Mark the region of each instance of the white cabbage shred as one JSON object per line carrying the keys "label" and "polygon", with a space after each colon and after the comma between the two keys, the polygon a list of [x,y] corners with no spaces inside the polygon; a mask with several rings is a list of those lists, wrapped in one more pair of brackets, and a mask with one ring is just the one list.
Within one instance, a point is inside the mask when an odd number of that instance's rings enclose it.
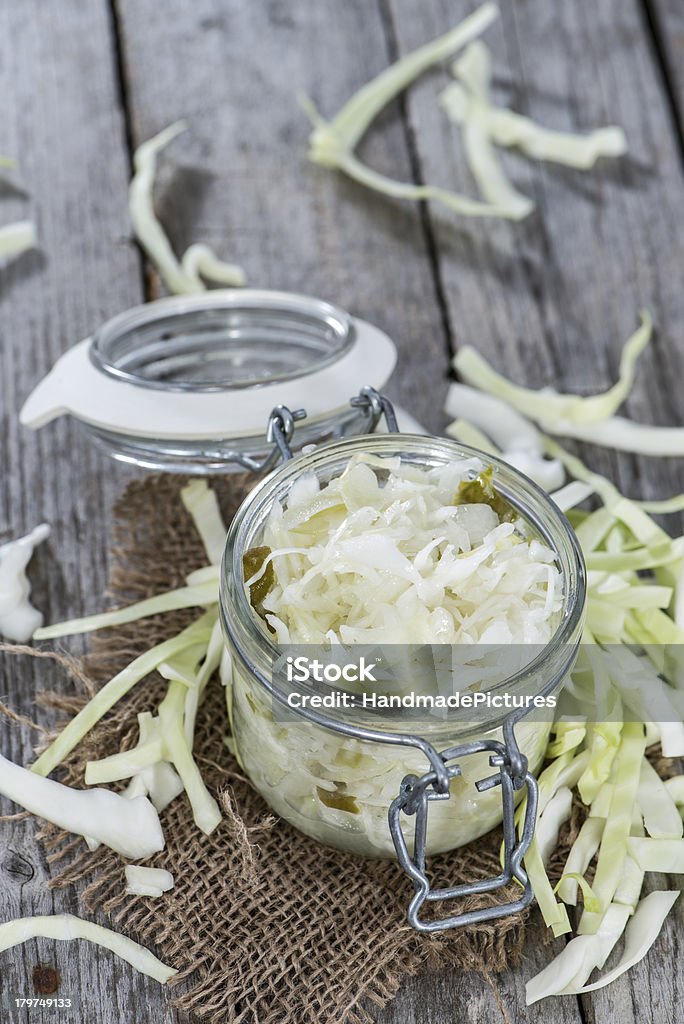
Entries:
{"label": "white cabbage shred", "polygon": [[126,865],[125,869],[126,887],[126,893],[132,895],[139,895],[156,898],[173,889],[174,885],[173,875],[167,870],[137,865]]}
{"label": "white cabbage shred", "polygon": [[[547,130],[513,111],[494,106],[490,95],[491,53],[477,37],[498,17],[498,6],[487,2],[449,32],[402,57],[357,92],[331,121],[324,120],[308,97],[302,95],[301,103],[313,125],[308,156],[312,162],[340,171],[361,184],[391,197],[402,199],[435,200],[458,214],[466,216],[497,216],[514,220],[524,219],[534,208],[534,203],[513,186],[503,169],[496,147],[516,147],[533,158],[549,160],[579,169],[588,169],[602,156],[620,156],[627,150],[623,129],[611,126],[582,135]],[[452,67],[457,80],[441,94],[441,103],[449,117],[461,127],[466,157],[482,197],[480,201],[433,185],[398,181],[371,169],[356,156],[356,147],[380,111],[419,76],[464,47],[466,52]]]}
{"label": "white cabbage shred", "polygon": [[21,642],[27,641],[42,623],[44,617],[30,602],[31,587],[26,574],[26,568],[36,547],[50,536],[50,527],[46,524],[41,524],[27,535],[19,539],[0,546],[0,635]]}
{"label": "white cabbage shred", "polygon": [[[12,258],[36,246],[36,231],[35,224],[27,219],[4,225],[0,227],[0,259]],[[17,163],[11,158],[0,156],[0,169],[13,169]]]}
{"label": "white cabbage shred", "polygon": [[36,246],[36,231],[34,223],[30,221],[19,221],[0,227],[0,258],[8,258],[16,256]]}
{"label": "white cabbage shred", "polygon": [[136,684],[170,657],[201,641],[209,642],[215,612],[208,611],[199,619],[176,636],[152,648],[137,658],[110,680],[68,724],[59,735],[38,758],[31,769],[41,775],[48,775],[74,748],[92,727]]}
{"label": "white cabbage shred", "polygon": [[459,417],[448,429],[449,434],[462,442],[492,453],[499,453],[504,460],[532,479],[547,491],[554,491],[562,486],[565,480],[565,472],[561,460],[545,458],[543,439],[536,427],[502,400],[460,383],[452,383],[447,394],[445,409],[448,414]]}
{"label": "white cabbage shred", "polygon": [[203,542],[208,559],[212,565],[218,565],[221,560],[226,539],[226,531],[215,494],[203,480],[196,480],[187,485],[181,492],[182,501],[186,509],[191,516]]}
{"label": "white cabbage shred", "polygon": [[401,58],[356,93],[331,121],[324,121],[308,97],[301,97],[302,104],[314,126],[310,139],[309,159],[318,164],[338,170],[367,187],[392,197],[404,199],[436,200],[458,214],[471,216],[493,215],[510,216],[507,210],[439,187],[398,181],[372,170],[356,156],[355,149],[372,122],[382,109],[426,70],[447,58],[487,28],[498,17],[498,9],[494,3],[486,3],[451,31]]}
{"label": "white cabbage shred", "polygon": [[[218,804],[206,787],[193,755],[195,718],[209,680],[219,666],[223,647],[218,617],[218,567],[214,562],[220,557],[226,532],[214,494],[204,481],[190,483],[182,492],[182,500],[194,521],[212,564],[192,573],[187,586],[126,608],[54,626],[34,634],[39,638],[80,633],[124,623],[179,608],[195,607],[206,608],[202,615],[182,632],[142,654],[106,683],[34,762],[31,772],[44,777],[54,770],[103,716],[136,684],[156,670],[168,683],[167,693],[155,713],[145,712],[138,715],[139,739],[136,747],[86,765],[86,783],[99,785],[129,779],[128,787],[120,797],[103,791],[117,801],[121,814],[131,814],[143,804],[156,816],[184,791],[188,797],[196,824],[206,834],[212,833],[222,819]],[[84,836],[91,849],[108,840],[98,829],[73,827],[64,822],[62,826]],[[163,848],[163,836],[159,847],[125,855],[142,859]],[[31,778],[52,787],[58,784],[27,774]]]}
{"label": "white cabbage shred", "polygon": [[[394,643],[439,641],[446,644],[547,643],[554,631],[562,597],[562,581],[552,552],[537,542],[524,540],[512,522],[502,522],[489,504],[460,504],[456,496],[460,484],[486,467],[477,460],[465,460],[427,471],[388,459],[371,460],[362,455],[351,459],[343,473],[321,488],[313,475],[304,476],[293,485],[286,508],[275,505],[264,530],[263,543],[272,550],[259,572],[245,584],[249,588],[273,561],[275,583],[263,603],[267,621],[285,643]],[[377,473],[387,474],[382,485]]]}
{"label": "white cabbage shred", "polygon": [[[564,904],[575,906],[581,890],[584,906],[574,937],[546,969],[527,983],[528,1004],[551,995],[584,993],[605,986],[645,957],[679,893],[658,891],[640,899],[647,872],[684,873],[684,775],[663,782],[647,758],[646,749],[659,741],[664,757],[684,757],[684,702],[681,697],[682,669],[677,653],[684,642],[684,537],[671,538],[648,514],[682,511],[684,496],[642,503],[625,498],[611,482],[591,470],[542,431],[660,456],[679,451],[681,428],[644,427],[614,415],[633,385],[637,361],[651,337],[651,317],[642,313],[642,325],[624,346],[617,382],[605,392],[585,398],[545,389],[536,391],[509,382],[471,348],[462,349],[454,363],[465,384],[455,385],[448,399],[448,412],[461,418],[449,431],[475,443],[481,435],[494,453],[520,437],[537,459],[562,465],[573,480],[552,496],[571,517],[589,569],[587,617],[579,660],[562,699],[565,719],[558,722],[546,756],[554,759],[540,776],[540,817],[537,832],[525,862],[543,918],[556,935],[572,930]],[[544,871],[544,858],[554,846],[553,836],[568,811],[567,793],[574,788],[589,813],[569,854],[557,890],[559,903]],[[615,966],[591,982],[592,971],[602,968],[624,934],[624,949]],[[593,512],[578,508],[590,496],[600,503]],[[547,808],[555,811],[546,828]],[[624,428],[620,443],[612,436]],[[520,822],[525,806],[516,811]]]}
{"label": "white cabbage shred", "polygon": [[625,400],[633,384],[637,361],[652,337],[652,322],[648,313],[642,313],[642,324],[625,345],[622,353],[618,382],[604,393],[586,398],[574,395],[562,395],[550,388],[535,391],[510,382],[489,365],[483,357],[468,345],[460,350],[453,362],[459,375],[467,384],[503,401],[510,409],[533,421],[546,433],[585,441],[622,451],[652,456],[684,456],[684,428],[645,425],[614,414]]}
{"label": "white cabbage shred", "polygon": [[[512,219],[519,220],[529,215],[534,208],[534,203],[515,188],[508,179],[501,164],[488,123],[487,117],[491,104],[491,55],[489,49],[479,40],[470,44],[461,58],[453,65],[455,73],[462,83],[462,88],[455,84],[452,88],[461,89],[463,102],[458,122],[462,129],[466,158],[482,196],[489,202],[507,212]],[[449,92],[442,94],[442,103],[448,112],[454,109],[453,99],[449,107]]]}
{"label": "white cabbage shred", "polygon": [[129,938],[100,925],[66,914],[20,918],[0,924],[0,951],[5,951],[31,939],[39,937],[64,941],[83,939],[112,952],[139,971],[165,985],[178,972],[161,961],[147,949]]}
{"label": "white cabbage shred", "polygon": [[536,124],[530,119],[505,108],[494,106],[491,97],[491,53],[485,44],[477,40],[469,45],[460,59],[452,65],[455,79],[441,94],[440,101],[447,115],[462,128],[466,155],[473,175],[484,198],[507,211],[512,219],[522,219],[534,209],[534,202],[513,187],[503,170],[495,147],[516,148],[534,159],[551,161],[580,170],[589,170],[600,157],[619,157],[628,151],[623,129],[614,126],[598,129],[586,135],[548,130]]}
{"label": "white cabbage shred", "polygon": [[152,804],[143,796],[130,800],[104,789],[81,791],[39,776],[0,755],[0,793],[30,812],[68,831],[103,843],[123,856],[132,859],[144,859],[164,848],[164,840],[157,812]]}
{"label": "white cabbage shred", "polygon": [[138,241],[157,268],[164,282],[172,293],[189,294],[204,291],[206,287],[204,280],[224,285],[241,286],[245,284],[245,273],[239,266],[221,261],[208,246],[201,244],[191,245],[179,262],[154,211],[153,196],[157,156],[173,139],[187,128],[185,121],[178,121],[139,146],[134,155],[134,175],[129,186],[129,211],[133,227]]}

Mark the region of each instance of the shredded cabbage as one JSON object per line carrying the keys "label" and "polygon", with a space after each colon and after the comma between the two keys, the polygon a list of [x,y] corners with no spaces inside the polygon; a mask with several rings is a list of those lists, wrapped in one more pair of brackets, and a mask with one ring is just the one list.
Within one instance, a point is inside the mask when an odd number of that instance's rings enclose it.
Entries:
{"label": "shredded cabbage", "polygon": [[467,95],[459,122],[462,126],[465,151],[469,165],[484,199],[501,210],[506,210],[511,218],[517,220],[528,216],[534,208],[534,203],[515,188],[506,176],[493,143],[487,120],[487,112],[490,106],[491,58],[489,49],[478,40],[469,45],[460,59],[454,65],[454,70],[465,87]]}
{"label": "shredded cabbage", "polygon": [[0,924],[0,951],[4,951],[31,939],[39,937],[60,940],[82,939],[109,950],[141,972],[165,985],[178,972],[162,962],[144,947],[127,937],[95,923],[88,922],[68,914],[61,914],[21,918]]}
{"label": "shredded cabbage", "polygon": [[630,907],[612,904],[603,918],[600,929],[594,935],[580,935],[570,941],[548,966],[526,984],[526,1004],[530,1005],[542,998],[558,994],[567,994],[581,988],[594,969],[603,965],[620,938],[632,911]]}
{"label": "shredded cabbage", "polygon": [[487,363],[485,359],[470,346],[464,346],[454,358],[453,364],[460,377],[473,387],[498,398],[522,415],[538,422],[551,433],[564,433],[559,429],[552,429],[548,424],[559,424],[580,426],[595,425],[613,415],[627,397],[634,382],[636,364],[640,355],[652,338],[652,321],[650,315],[645,310],[641,314],[641,325],[625,344],[621,357],[618,381],[604,393],[587,397],[560,394],[549,388],[537,391],[511,383]]}
{"label": "shredded cabbage", "polygon": [[466,445],[479,449],[481,452],[492,455],[499,455],[499,450],[495,444],[487,437],[485,433],[472,423],[466,420],[458,419],[446,427],[446,433],[451,437]]}
{"label": "shredded cabbage", "polygon": [[[619,379],[614,386],[602,394],[585,398],[574,395],[560,395],[552,389],[536,391],[511,383],[490,366],[475,350],[468,346],[459,351],[454,360],[455,369],[468,384],[502,400],[510,408],[535,421],[545,432],[608,447],[621,451],[653,456],[684,456],[684,428],[655,426],[636,423],[613,413],[625,400],[633,384],[636,364],[639,356],[650,340],[652,332],[652,322],[648,313],[643,312],[641,326],[626,343],[621,358]],[[653,507],[652,511],[679,511],[684,505],[684,496],[666,502],[664,508]]]}
{"label": "shredded cabbage", "polygon": [[126,865],[125,869],[126,887],[126,894],[154,897],[159,897],[174,887],[174,877],[168,870],[135,865]]}
{"label": "shredded cabbage", "polygon": [[536,828],[535,837],[542,863],[546,865],[558,842],[559,831],[562,825],[569,820],[572,807],[572,791],[567,787],[560,787],[554,794],[547,804],[543,812],[539,814]]}
{"label": "shredded cabbage", "polygon": [[205,607],[215,604],[217,599],[217,587],[214,580],[205,583],[179,588],[113,611],[57,623],[47,627],[36,629],[33,633],[33,640],[44,640],[89,632],[137,621],[144,618],[174,610],[195,607]]}
{"label": "shredded cabbage", "polygon": [[441,94],[440,101],[448,116],[466,129],[470,121],[476,121],[480,132],[492,143],[504,147],[516,147],[534,159],[550,161],[581,170],[590,169],[600,157],[617,157],[627,153],[627,143],[623,130],[615,126],[601,128],[584,135],[546,129],[529,119],[506,108],[496,107],[492,103],[488,88],[490,53],[485,44],[478,40],[468,47],[460,60],[453,65],[453,72],[458,81],[451,83]]}
{"label": "shredded cabbage", "polygon": [[668,792],[677,806],[681,808],[684,804],[684,775],[680,775],[669,779],[664,782],[665,787]]}
{"label": "shredded cabbage", "polygon": [[477,216],[490,215],[511,216],[509,209],[482,202],[432,185],[423,185],[398,181],[372,170],[355,155],[356,146],[374,119],[386,105],[429,68],[448,57],[486,29],[498,15],[498,9],[494,3],[486,3],[451,31],[400,59],[357,92],[329,123],[322,118],[309,98],[301,95],[300,103],[314,125],[310,140],[309,158],[317,164],[338,170],[365,186],[395,198],[405,199],[436,200],[460,215]]}
{"label": "shredded cabbage", "polygon": [[195,526],[203,542],[208,559],[212,567],[217,566],[221,560],[226,538],[226,528],[221,515],[215,492],[210,488],[205,480],[195,480],[181,490],[181,499],[186,509],[192,517]]}
{"label": "shredded cabbage", "polygon": [[207,612],[196,622],[176,636],[152,648],[137,658],[110,680],[68,724],[59,735],[38,758],[31,767],[33,771],[41,775],[48,775],[74,748],[92,727],[137,683],[168,658],[203,639],[207,641],[211,635],[212,623],[212,612]]}
{"label": "shredded cabbage", "polygon": [[31,587],[26,574],[26,568],[37,546],[50,536],[50,527],[46,524],[41,524],[27,535],[19,539],[0,546],[0,634],[20,642],[25,642],[42,623],[43,615],[30,604]]}
{"label": "shredded cabbage", "polygon": [[656,839],[681,840],[683,835],[683,822],[671,793],[650,763],[644,759],[641,766],[641,773],[637,797],[645,828],[648,835]]}
{"label": "shredded cabbage", "polygon": [[567,484],[563,487],[551,493],[550,496],[561,511],[566,512],[582,503],[595,493],[594,487],[590,484],[575,480]]}
{"label": "shredded cabbage", "polygon": [[36,232],[34,222],[26,221],[20,221],[0,227],[0,258],[7,258],[16,256],[36,246]]}
{"label": "shredded cabbage", "polygon": [[99,789],[88,791],[76,790],[51,780],[40,777],[0,755],[0,793],[30,812],[68,831],[103,843],[123,856],[134,859],[144,859],[164,848],[164,840],[156,810],[145,797],[128,800],[110,791]]}
{"label": "shredded cabbage", "polygon": [[566,477],[560,460],[545,459],[543,439],[537,428],[503,401],[494,396],[485,395],[471,387],[461,384],[451,384],[446,399],[445,409],[448,414],[464,418],[452,423],[449,433],[458,439],[487,451],[481,443],[483,431],[494,443],[494,454],[499,454],[507,462],[530,477],[546,490],[553,491],[562,486]]}
{"label": "shredded cabbage", "polygon": [[644,871],[655,871],[663,873],[678,874],[684,873],[684,841],[680,838],[663,838],[631,837],[628,841],[628,847],[630,854],[638,866]]}
{"label": "shredded cabbage", "polygon": [[[625,425],[614,414],[632,386],[638,358],[651,336],[650,318],[643,313],[641,327],[624,347],[618,382],[605,393],[587,398],[544,390],[537,392],[508,383],[469,348],[460,352],[455,365],[471,387],[459,385],[449,409],[469,421],[504,447],[510,434],[532,439],[533,449],[560,463],[574,480],[556,495],[559,505],[571,515],[589,569],[587,618],[581,655],[562,699],[567,718],[559,723],[546,755],[557,757],[540,777],[540,819],[536,837],[525,861],[539,907],[548,926],[557,934],[565,928],[543,867],[539,841],[550,850],[556,819],[565,814],[561,786],[575,787],[590,812],[569,855],[557,891],[563,901],[575,906],[580,887],[586,900],[576,937],[528,986],[528,1003],[552,994],[575,994],[608,984],[644,956],[655,939],[677,894],[654,893],[639,902],[646,871],[684,873],[684,843],[681,814],[684,803],[684,775],[663,783],[645,756],[646,747],[658,741],[666,758],[684,756],[684,701],[681,696],[684,664],[678,653],[684,640],[684,537],[671,538],[648,514],[682,511],[684,495],[657,501],[635,501],[625,498],[609,480],[589,470],[580,460],[532,426],[531,420],[544,429],[601,443]],[[666,455],[679,448],[679,432],[628,424],[617,447]],[[625,950],[617,966],[593,984],[586,984],[594,967],[601,968],[626,926]],[[593,495],[601,506],[590,513],[576,507]],[[492,426],[488,415],[495,409],[501,410],[505,427]],[[545,806],[549,803],[555,813],[544,828]],[[585,877],[595,859],[595,875],[590,888]],[[585,736],[570,723],[586,720]],[[463,434],[463,420],[450,428]],[[524,807],[515,816],[520,824]]]}
{"label": "shredded cabbage", "polygon": [[246,282],[246,276],[244,271],[240,266],[220,260],[207,244],[199,243],[190,245],[181,259],[181,266],[188,279],[198,285],[197,290],[204,290],[203,278],[217,284],[239,287],[244,286]]}
{"label": "shredded cabbage", "polygon": [[600,909],[600,904],[594,895],[592,887],[584,876],[582,871],[574,873],[564,873],[553,891],[558,892],[561,886],[569,882],[575,884],[576,888],[581,889],[585,907],[590,911],[594,911]]}
{"label": "shredded cabbage", "polygon": [[169,762],[162,760],[150,767],[143,769],[132,776],[129,784],[123,794],[127,799],[132,799],[139,795],[148,795],[159,815],[185,790],[182,781],[173,767]]}
{"label": "shredded cabbage", "polygon": [[603,916],[614,896],[627,853],[632,821],[632,815],[637,795],[641,765],[645,750],[644,730],[642,724],[626,722],[623,727],[621,744],[616,758],[615,771],[619,784],[614,787],[609,813],[603,831],[592,888],[602,910],[593,913],[585,910],[578,927],[579,934],[593,934],[600,926]]}
{"label": "shredded cabbage", "polygon": [[[149,796],[153,807],[160,814],[181,792],[186,791],[198,827],[209,835],[222,819],[218,805],[207,789],[192,755],[196,714],[209,680],[222,660],[223,645],[218,616],[218,565],[212,564],[193,573],[188,586],[113,612],[51,627],[47,635],[72,634],[137,620],[147,615],[194,605],[208,605],[207,611],[187,629],[143,654],[108,682],[68,725],[32,766],[34,772],[45,775],[58,765],[110,708],[147,674],[156,669],[169,683],[166,696],[154,716],[149,712],[138,714],[139,740],[135,748],[86,764],[87,783],[111,782],[129,778],[130,782],[120,801],[138,803],[137,798]],[[183,489],[183,500],[198,530],[210,558],[220,558],[225,532],[215,495],[201,482]],[[96,849],[100,841],[99,836],[88,830],[84,835],[90,848]]]}
{"label": "shredded cabbage", "polygon": [[98,761],[91,761],[86,766],[86,780],[88,784],[113,782],[128,778],[132,779],[131,793],[138,792],[140,787],[156,798],[155,803],[165,806],[181,791],[185,790],[193,810],[193,816],[199,828],[207,834],[213,831],[222,818],[217,804],[206,788],[192,755],[192,735],[197,703],[192,703],[192,725],[188,724],[188,698],[192,693],[199,700],[209,678],[218,666],[219,655],[215,655],[217,626],[215,622],[208,643],[208,652],[190,688],[184,682],[172,676],[165,698],[159,707],[157,717],[145,712],[139,716],[139,741],[135,747]]}
{"label": "shredded cabbage", "polygon": [[662,457],[675,457],[684,455],[684,427],[665,427],[636,423],[624,417],[614,416],[593,425],[577,424],[565,421],[561,422],[546,421],[542,424],[548,432],[634,454]]}
{"label": "shredded cabbage", "polygon": [[[564,867],[562,877],[556,890],[565,904],[575,906],[577,902],[578,884],[585,874],[599,847],[605,823],[601,818],[590,817],[585,820],[575,841],[572,846]],[[592,889],[592,896],[596,899],[595,895]],[[589,909],[599,909],[597,906]]]}
{"label": "shredded cabbage", "polygon": [[[300,97],[301,104],[313,125],[310,141],[309,158],[322,166],[337,169],[367,187],[396,198],[433,199],[462,215],[473,216],[494,215],[517,220],[524,218],[534,209],[534,203],[512,186],[502,167],[494,145],[517,146],[532,157],[548,159],[578,168],[589,168],[599,156],[617,156],[626,152],[626,140],[621,129],[614,127],[600,129],[587,136],[547,131],[513,112],[493,106],[490,95],[491,57],[487,47],[474,38],[483,32],[499,14],[495,4],[486,3],[450,32],[400,59],[357,92],[330,123],[324,120],[308,97]],[[378,113],[427,69],[467,45],[462,58],[454,64],[454,73],[460,82],[451,84],[442,94],[441,102],[448,115],[462,127],[466,157],[485,202],[477,201],[461,194],[432,186],[397,181],[370,169],[355,154],[356,147]]]}
{"label": "shredded cabbage", "polygon": [[206,834],[212,833],[221,821],[221,813],[216,802],[207,789],[194,759],[183,726],[184,703],[186,688],[176,681],[171,681],[167,695],[159,708],[160,726],[163,732],[164,747],[167,758],[173,765],[181,779],[193,811],[193,817],[199,829]]}
{"label": "shredded cabbage", "polygon": [[385,459],[370,460],[361,456],[352,458],[343,473],[320,489],[315,477],[302,478],[292,490],[286,509],[276,503],[264,528],[263,545],[269,552],[258,572],[245,582],[248,591],[272,563],[274,570],[273,584],[261,603],[268,624],[290,643],[374,643],[437,642],[449,644],[547,643],[555,629],[562,593],[562,582],[552,553],[538,542],[524,540],[513,523],[502,522],[490,504],[460,504],[459,490],[481,466],[473,459],[426,471]]}
{"label": "shredded cabbage", "polygon": [[[638,903],[633,917],[629,920],[633,908],[612,904],[599,933],[592,936],[579,936],[571,941],[557,958],[526,985],[526,1000],[527,1006],[547,996],[563,994],[575,995],[594,991],[610,984],[642,959],[656,940],[664,921],[679,895],[678,891],[658,891],[650,894]],[[584,984],[594,967],[602,967],[626,926],[625,947],[619,963],[599,980],[591,984]]]}
{"label": "shredded cabbage", "polygon": [[184,121],[178,121],[138,147],[133,158],[135,172],[129,187],[129,212],[137,239],[158,270],[170,291],[179,294],[197,293],[206,289],[201,276],[216,283],[240,286],[245,283],[245,275],[240,267],[220,261],[206,245],[195,245],[190,247],[181,261],[176,258],[169,241],[155,214],[152,197],[158,153],[188,127]]}

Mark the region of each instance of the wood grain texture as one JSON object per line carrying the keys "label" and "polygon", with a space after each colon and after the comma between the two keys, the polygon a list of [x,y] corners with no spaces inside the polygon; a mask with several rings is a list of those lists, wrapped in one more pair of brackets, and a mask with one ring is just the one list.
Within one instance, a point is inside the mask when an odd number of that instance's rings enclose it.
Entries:
{"label": "wood grain texture", "polygon": [[[514,181],[537,202],[537,210],[522,224],[491,220],[453,221],[436,208],[429,211],[454,346],[471,343],[515,378],[533,386],[552,385],[584,392],[608,385],[614,378],[621,346],[637,324],[639,308],[650,308],[659,331],[652,349],[644,358],[638,383],[626,409],[634,418],[663,423],[682,422],[684,401],[670,383],[684,370],[684,300],[679,281],[684,242],[676,227],[684,189],[679,152],[641,10],[634,1],[552,5],[536,0],[502,5],[502,17],[486,35],[495,60],[496,98],[549,126],[580,131],[616,122],[625,128],[631,152],[627,159],[600,162],[591,173],[581,173],[504,154]],[[424,178],[473,188],[456,128],[450,125],[434,99],[449,75],[426,76],[407,96],[407,110]],[[417,5],[408,0],[386,0],[400,53],[437,34],[455,21],[461,6],[446,0]],[[681,490],[684,483],[680,465],[651,460],[615,462],[596,450],[591,459],[598,468],[617,469],[618,479],[630,493]]]}
{"label": "wood grain texture", "polygon": [[676,0],[644,0],[644,9],[651,28],[656,61],[661,67],[663,82],[669,94],[671,105],[671,112],[675,125],[675,129],[682,141],[682,154],[684,158],[684,7]]}
{"label": "wood grain texture", "polygon": [[[53,620],[101,607],[107,574],[106,540],[111,506],[127,475],[96,454],[70,423],[61,422],[33,435],[19,426],[18,412],[29,391],[60,354],[112,314],[142,298],[139,258],[130,241],[126,210],[127,156],[122,115],[117,96],[109,15],[105,2],[27,0],[0,4],[0,93],[3,98],[1,151],[18,159],[21,169],[11,176],[17,187],[0,189],[0,216],[4,222],[31,215],[37,222],[40,249],[13,262],[0,272],[0,397],[3,430],[0,436],[0,539],[23,532],[44,519],[53,525],[53,537],[35,554],[30,571],[37,605]],[[3,1022],[120,1024],[136,1019],[136,1008],[152,998],[163,1014],[164,999],[157,985],[84,943],[56,943],[39,940],[2,955],[0,974],[0,1018]],[[0,823],[0,918],[78,910],[74,891],[51,893],[47,888],[49,870],[34,839],[35,822]],[[32,706],[33,695],[52,686],[70,689],[63,676],[47,663],[4,656],[0,659],[0,698],[16,709],[43,717]],[[58,995],[74,1000],[72,1010],[17,1010],[13,998],[36,995],[31,974],[39,962],[55,966],[62,975]],[[0,750],[18,762],[29,763],[34,736],[0,720]],[[0,814],[17,810],[6,801],[0,801]]]}

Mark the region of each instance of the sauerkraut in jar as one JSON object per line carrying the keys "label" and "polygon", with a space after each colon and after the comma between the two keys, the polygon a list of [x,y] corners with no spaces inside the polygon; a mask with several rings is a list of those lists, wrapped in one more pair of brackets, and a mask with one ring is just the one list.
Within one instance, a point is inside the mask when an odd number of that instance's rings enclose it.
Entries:
{"label": "sauerkraut in jar", "polygon": [[[227,693],[235,752],[256,787],[277,813],[314,839],[366,856],[394,856],[387,813],[406,775],[422,776],[429,768],[424,751],[403,740],[418,735],[439,751],[476,738],[502,739],[502,724],[513,701],[554,695],[570,670],[578,641],[584,598],[583,564],[571,528],[543,492],[511,468],[449,440],[408,435],[376,435],[324,445],[280,467],[250,494],[231,525],[223,567],[221,604],[233,677]],[[292,702],[288,714],[280,714],[288,696],[274,667],[285,650],[375,647],[413,651],[431,645],[454,652],[448,690],[461,701],[459,714],[447,706],[437,713],[419,715],[407,695],[444,693],[444,682],[409,653],[406,672],[394,675],[391,714],[367,705],[367,684],[347,685],[357,704],[305,717]],[[450,781],[449,798],[431,803],[426,845],[428,854],[458,847],[487,832],[502,820],[501,794],[495,787],[481,793],[474,784],[492,774],[489,754],[482,750],[462,759],[460,775]],[[516,726],[516,739],[533,772],[541,765],[552,721],[549,705],[530,707]],[[463,696],[483,692],[492,703],[475,717],[462,713]]]}

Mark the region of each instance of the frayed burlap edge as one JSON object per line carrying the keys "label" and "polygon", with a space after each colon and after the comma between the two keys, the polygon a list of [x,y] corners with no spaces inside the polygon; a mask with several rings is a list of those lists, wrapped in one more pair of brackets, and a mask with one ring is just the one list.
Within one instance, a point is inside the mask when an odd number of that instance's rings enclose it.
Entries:
{"label": "frayed burlap edge", "polygon": [[[91,854],[81,840],[45,825],[40,836],[54,874],[51,887],[78,884],[84,908],[103,913],[113,926],[154,949],[161,958],[178,969],[176,1005],[211,1024],[368,1024],[373,1018],[366,1006],[382,1007],[395,996],[403,978],[425,967],[480,970],[486,978],[519,962],[524,938],[526,914],[430,937],[418,935],[404,921],[412,888],[395,862],[366,861],[318,845],[274,817],[225,748],[226,717],[221,686],[214,679],[198,717],[196,756],[206,782],[224,810],[224,820],[210,837],[202,835],[194,825],[186,799],[180,796],[161,816],[168,847],[147,863],[172,871],[176,886],[162,901],[124,895],[122,860],[104,847]],[[130,484],[116,505],[112,572],[107,595],[119,605],[180,585],[188,572],[206,563],[204,552],[177,493],[185,481],[171,476],[152,476]],[[93,639],[87,659],[75,667],[73,694],[43,694],[41,702],[71,717],[93,692],[133,657],[188,625],[197,612],[173,613],[104,632]],[[155,709],[166,688],[161,678],[153,674],[141,682],[85,739],[62,767],[64,782],[83,786],[85,763],[136,744],[136,713]],[[434,859],[435,873],[451,885],[498,873],[500,836],[495,832],[460,850]],[[233,514],[249,482],[243,478],[215,481],[226,518]],[[581,818],[577,808],[553,859],[561,866]],[[464,909],[511,897],[505,892],[464,901]]]}

